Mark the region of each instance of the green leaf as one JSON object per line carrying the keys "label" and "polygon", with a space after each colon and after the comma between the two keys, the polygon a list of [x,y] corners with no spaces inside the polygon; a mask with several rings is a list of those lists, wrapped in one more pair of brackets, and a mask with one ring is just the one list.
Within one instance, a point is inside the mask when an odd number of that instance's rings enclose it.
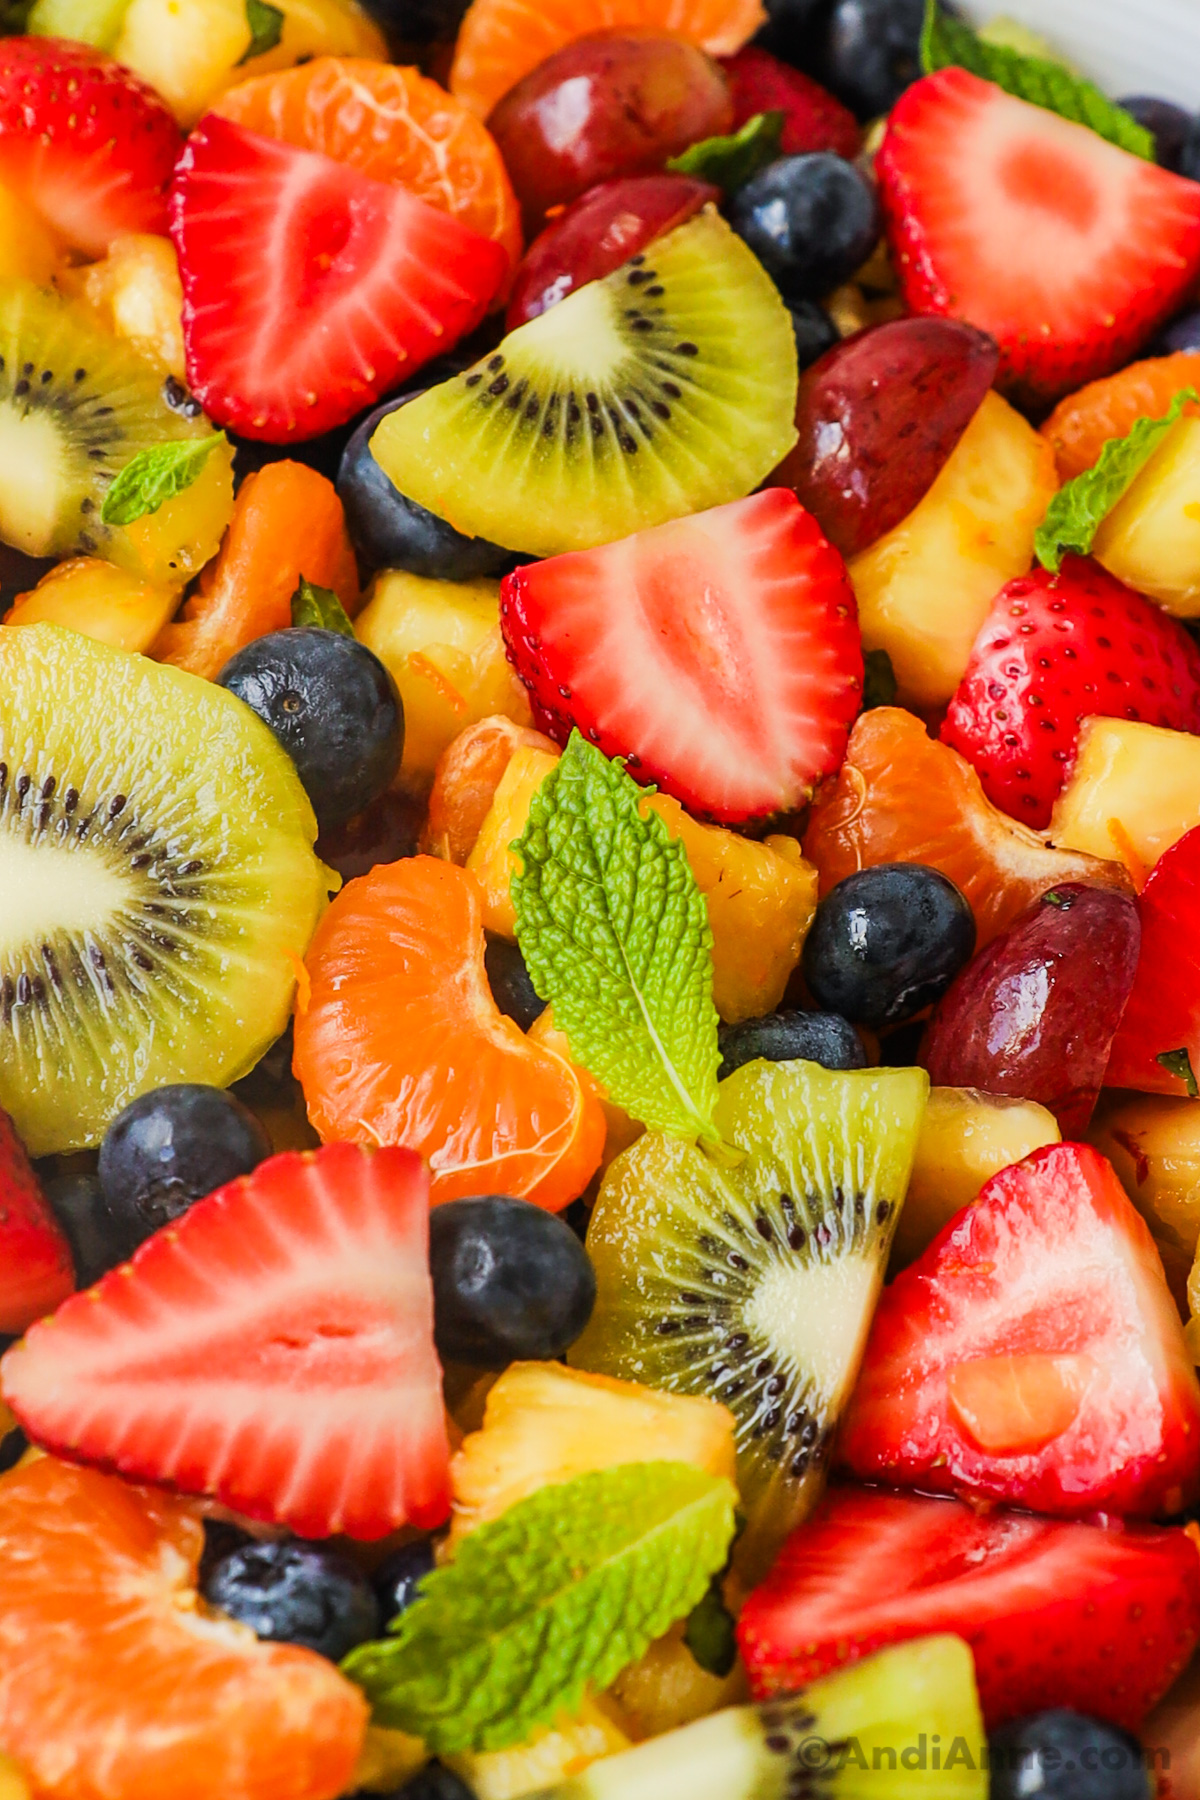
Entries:
{"label": "green leaf", "polygon": [[1045,568],[1056,573],[1060,569],[1063,554],[1070,551],[1088,555],[1102,523],[1130,487],[1189,403],[1200,404],[1200,396],[1192,387],[1177,392],[1166,415],[1157,419],[1140,418],[1126,437],[1107,441],[1095,465],[1068,483],[1055,495],[1035,536],[1035,552]]}
{"label": "green leaf", "polygon": [[246,21],[251,33],[251,42],[239,61],[239,66],[276,47],[281,40],[285,16],[283,10],[262,0],[245,0],[245,11]]}
{"label": "green leaf", "polygon": [[715,1578],[702,1598],[689,1615],[684,1634],[684,1642],[699,1666],[708,1673],[723,1679],[731,1672],[737,1657],[735,1622],[724,1601],[720,1580]]}
{"label": "green leaf", "polygon": [[786,115],[783,111],[770,111],[754,115],[733,135],[708,138],[692,145],[679,156],[669,159],[666,165],[668,170],[710,182],[732,194],[781,154],[780,143]]}
{"label": "green leaf", "polygon": [[685,1463],[657,1462],[608,1467],[538,1491],[462,1539],[454,1560],[423,1579],[420,1598],[394,1621],[394,1639],[360,1646],[341,1665],[371,1701],[375,1723],[419,1735],[434,1754],[500,1749],[520,1742],[562,1711],[577,1711],[588,1683],[601,1689],[702,1598],[715,1571],[723,1566],[734,1529],[736,1494],[731,1483]]}
{"label": "green leaf", "polygon": [[311,583],[302,576],[291,600],[291,621],[293,626],[306,626],[329,630],[351,637],[355,636],[353,626],[336,594],[331,590]]}
{"label": "green leaf", "polygon": [[1200,1088],[1193,1070],[1188,1049],[1183,1047],[1175,1050],[1160,1053],[1155,1057],[1156,1062],[1176,1078],[1185,1084],[1187,1095],[1192,1098],[1200,1098]]}
{"label": "green leaf", "polygon": [[589,1070],[615,1103],[652,1129],[715,1143],[720,1139],[712,1120],[719,1055],[712,991],[711,933],[705,900],[695,884],[682,843],[672,840],[662,819],[645,805],[649,793],[575,731],[563,755],[534,796],[525,830],[512,846],[524,867],[511,878],[518,941],[537,993],[554,1006],[555,1023],[566,1032],[573,1056]]}
{"label": "green leaf", "polygon": [[120,472],[108,490],[101,511],[101,520],[105,525],[126,526],[156,511],[191,485],[197,479],[215,447],[226,442],[224,433],[214,433],[205,437],[178,440],[154,446],[137,453]]}
{"label": "green leaf", "polygon": [[886,650],[876,649],[864,653],[864,674],[862,708],[863,712],[882,706],[890,706],[895,703],[897,692],[897,682],[891,660]]}
{"label": "green leaf", "polygon": [[1099,136],[1147,161],[1155,161],[1155,142],[1152,134],[1093,85],[1055,61],[1021,54],[1005,46],[985,41],[966,24],[943,13],[937,0],[927,0],[921,47],[922,66],[927,74],[948,66],[960,66],[1020,98],[1094,130]]}

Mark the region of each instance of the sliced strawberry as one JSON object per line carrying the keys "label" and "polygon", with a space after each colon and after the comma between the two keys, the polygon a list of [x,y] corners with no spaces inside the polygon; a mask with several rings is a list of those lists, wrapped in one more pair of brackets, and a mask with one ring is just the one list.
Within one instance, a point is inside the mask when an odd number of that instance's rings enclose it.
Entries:
{"label": "sliced strawberry", "polygon": [[729,83],[734,109],[734,130],[739,128],[760,112],[783,111],[784,117],[780,148],[787,155],[827,151],[852,160],[860,149],[861,131],[854,114],[812,78],[753,44],[720,61]]}
{"label": "sliced strawberry", "polygon": [[0,1334],[16,1335],[61,1303],[75,1287],[72,1259],[68,1243],[56,1221],[8,1114],[0,1109]]}
{"label": "sliced strawberry", "polygon": [[1087,1145],[1052,1145],[997,1174],[915,1262],[885,1290],[877,1309],[861,1374],[841,1433],[840,1458],[859,1477],[1071,1515],[1104,1510],[1127,1516],[1177,1512],[1200,1495],[1200,1387],[1153,1240],[1106,1160]]}
{"label": "sliced strawberry", "polygon": [[109,56],[82,43],[33,36],[0,41],[0,180],[27,199],[70,246],[91,256],[103,256],[113,238],[123,233],[164,233],[167,227],[167,191],[183,139],[167,104],[148,85]]}
{"label": "sliced strawberry", "polygon": [[309,1537],[339,1532],[370,1540],[408,1523],[430,1528],[444,1520],[449,1507],[448,1450],[428,1262],[429,1176],[415,1153],[404,1149],[369,1151],[341,1142],[309,1154],[282,1153],[206,1198],[143,1244],[132,1260],[32,1330],[0,1363],[3,1396],[32,1440],[135,1479],[211,1496],[247,1515],[282,1523]]}
{"label": "sliced strawberry", "polygon": [[179,256],[184,292],[184,333],[190,386],[213,419],[253,438],[282,442],[313,437],[347,420],[477,325],[507,274],[505,249],[394,185],[372,180],[352,168],[209,113],[189,138],[171,195],[171,231]]}
{"label": "sliced strawberry", "polygon": [[988,1727],[1050,1707],[1073,1708],[1134,1730],[1187,1663],[1200,1636],[1200,1555],[1185,1530],[1088,1524],[1002,1511],[978,1512],[957,1501],[848,1488],[833,1490],[817,1514],[793,1533],[766,1582],[750,1595],[741,1615],[737,1638],[756,1698],[800,1688],[821,1675],[893,1643],[947,1631],[962,1637],[973,1651],[981,1702]]}
{"label": "sliced strawberry", "polygon": [[1081,721],[1088,716],[1119,717],[1186,732],[1200,732],[1200,649],[1180,623],[1088,559],[1068,555],[1057,577],[1042,569],[1008,583],[994,599],[942,724],[940,737],[975,766],[988,798],[1011,816],[1038,830],[1049,823],[1052,807],[1074,759]]}
{"label": "sliced strawberry", "polygon": [[510,658],[530,692],[538,724],[562,744],[576,726],[609,756],[624,755],[637,781],[654,781],[694,812],[732,823],[804,804],[818,778],[841,765],[850,725],[860,708],[863,665],[855,602],[842,559],[788,490],[772,489],[589,551],[569,553],[515,570],[501,585],[501,622]]}
{"label": "sliced strawberry", "polygon": [[1041,405],[1121,366],[1186,296],[1200,268],[1200,187],[1112,145],[1087,128],[1009,95],[961,68],[947,68],[917,82],[904,93],[893,112],[875,165],[904,299],[914,311],[962,318],[989,333],[1002,348],[1000,384],[1025,402]]}
{"label": "sliced strawberry", "polygon": [[1106,1085],[1179,1096],[1187,1093],[1187,1072],[1180,1058],[1166,1065],[1157,1058],[1184,1049],[1194,1073],[1200,1074],[1200,829],[1198,825],[1165,851],[1153,867],[1138,898],[1141,927],[1140,953],[1133,987],[1112,1047],[1105,1079]]}

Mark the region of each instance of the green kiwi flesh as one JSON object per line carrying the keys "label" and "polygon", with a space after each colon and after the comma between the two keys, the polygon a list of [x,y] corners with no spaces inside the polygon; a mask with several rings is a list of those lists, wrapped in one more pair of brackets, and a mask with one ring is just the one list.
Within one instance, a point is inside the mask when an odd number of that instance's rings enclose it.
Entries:
{"label": "green kiwi flesh", "polygon": [[742,497],[761,483],[795,442],[796,351],[792,323],[775,286],[749,250],[710,207],[610,274],[575,291],[553,308],[511,333],[491,356],[384,417],[371,440],[372,453],[399,491],[470,534],[540,557],[610,542],[647,527]]}
{"label": "green kiwi flesh", "polygon": [[169,377],[79,307],[25,280],[0,280],[0,538],[33,557],[104,554],[115,533],[100,520],[104,499],[116,475],[141,451],[166,442],[207,435],[212,429],[188,395],[175,406],[167,398],[183,392]]}
{"label": "green kiwi flesh", "polygon": [[42,624],[0,630],[0,1098],[33,1156],[96,1145],[115,1114],[139,1093],[176,1080],[226,1085],[246,1073],[288,1024],[296,970],[336,879],[314,855],[315,817],[293,766],[267,727],[235,696],[207,681],[94,642],[62,627]]}
{"label": "green kiwi flesh", "polygon": [[35,0],[25,27],[30,34],[77,40],[111,52],[119,39],[130,0]]}
{"label": "green kiwi flesh", "polygon": [[988,1800],[986,1743],[969,1647],[956,1636],[937,1636],[905,1642],[835,1672],[795,1695],[760,1705],[730,1708],[592,1764],[585,1772],[529,1800],[717,1800]]}
{"label": "green kiwi flesh", "polygon": [[745,1154],[739,1163],[718,1160],[685,1140],[648,1133],[614,1161],[604,1177],[586,1238],[599,1289],[590,1323],[568,1355],[575,1366],[668,1390],[709,1396],[728,1406],[736,1419],[739,1486],[748,1523],[735,1552],[740,1573],[760,1579],[787,1533],[811,1511],[821,1493],[838,1418],[856,1377],[909,1177],[928,1090],[927,1074],[914,1068],[838,1072],[808,1062],[772,1063],[759,1060],[736,1071],[720,1084],[715,1120],[724,1140]]}

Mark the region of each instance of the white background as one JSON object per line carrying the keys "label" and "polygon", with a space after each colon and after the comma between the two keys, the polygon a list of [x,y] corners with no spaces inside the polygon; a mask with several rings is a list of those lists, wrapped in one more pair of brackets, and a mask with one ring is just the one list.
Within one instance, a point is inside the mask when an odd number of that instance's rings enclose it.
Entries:
{"label": "white background", "polygon": [[1000,13],[1020,20],[1059,45],[1082,70],[1114,97],[1138,93],[1157,94],[1200,112],[1200,0],[962,0],[963,11],[978,22]]}

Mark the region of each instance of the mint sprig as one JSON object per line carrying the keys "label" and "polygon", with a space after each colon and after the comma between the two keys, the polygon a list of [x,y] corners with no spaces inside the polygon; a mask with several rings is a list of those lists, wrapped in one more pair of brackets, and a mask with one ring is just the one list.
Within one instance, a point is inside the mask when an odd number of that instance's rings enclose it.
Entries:
{"label": "mint sprig", "polygon": [[291,621],[293,626],[306,626],[329,630],[348,636],[354,637],[353,626],[336,594],[331,590],[312,583],[302,576],[291,598]]}
{"label": "mint sprig", "polygon": [[1156,1062],[1174,1077],[1184,1084],[1187,1095],[1192,1098],[1200,1097],[1200,1089],[1191,1062],[1187,1046],[1160,1053],[1155,1058]]}
{"label": "mint sprig", "polygon": [[245,0],[245,11],[246,21],[251,33],[250,44],[238,62],[240,66],[274,48],[280,43],[285,19],[283,10],[262,0]]}
{"label": "mint sprig", "polygon": [[1176,394],[1167,413],[1158,419],[1140,418],[1125,437],[1107,441],[1095,465],[1065,485],[1053,498],[1035,537],[1035,552],[1044,567],[1057,574],[1064,554],[1071,551],[1084,555],[1089,554],[1101,525],[1129,488],[1179,418],[1186,404],[1200,404],[1200,394],[1190,386]]}
{"label": "mint sprig", "polygon": [[103,524],[124,527],[156,511],[191,485],[198,478],[215,446],[227,443],[223,432],[206,436],[163,443],[138,452],[119,473],[106,493],[100,516]]}
{"label": "mint sprig", "polygon": [[726,1559],[735,1524],[736,1495],[731,1483],[685,1463],[657,1462],[608,1467],[541,1490],[463,1538],[453,1561],[423,1579],[420,1597],[395,1621],[393,1638],[360,1646],[341,1665],[371,1701],[375,1723],[418,1735],[434,1754],[501,1749],[520,1742],[561,1712],[578,1710],[588,1683],[602,1689],[678,1619],[691,1612]]}
{"label": "mint sprig", "polygon": [[927,0],[921,47],[922,67],[927,74],[948,66],[960,66],[1017,97],[1087,127],[1106,140],[1147,161],[1155,161],[1154,136],[1090,82],[1053,61],[1021,54],[1003,45],[987,42],[966,24],[945,14],[936,0]]}
{"label": "mint sprig", "polygon": [[602,1084],[611,1100],[653,1130],[718,1143],[712,1112],[717,1098],[718,1020],[712,997],[712,940],[706,904],[693,878],[682,843],[672,840],[662,819],[644,804],[649,794],[575,730],[561,758],[533,798],[525,830],[512,846],[522,866],[510,879],[519,945],[538,995],[554,1006],[555,1022],[567,1035],[573,1056]]}
{"label": "mint sprig", "polygon": [[707,138],[692,145],[681,154],[667,160],[667,170],[710,182],[732,195],[757,173],[781,155],[781,138],[786,116],[783,111],[769,111],[752,116],[735,134]]}

